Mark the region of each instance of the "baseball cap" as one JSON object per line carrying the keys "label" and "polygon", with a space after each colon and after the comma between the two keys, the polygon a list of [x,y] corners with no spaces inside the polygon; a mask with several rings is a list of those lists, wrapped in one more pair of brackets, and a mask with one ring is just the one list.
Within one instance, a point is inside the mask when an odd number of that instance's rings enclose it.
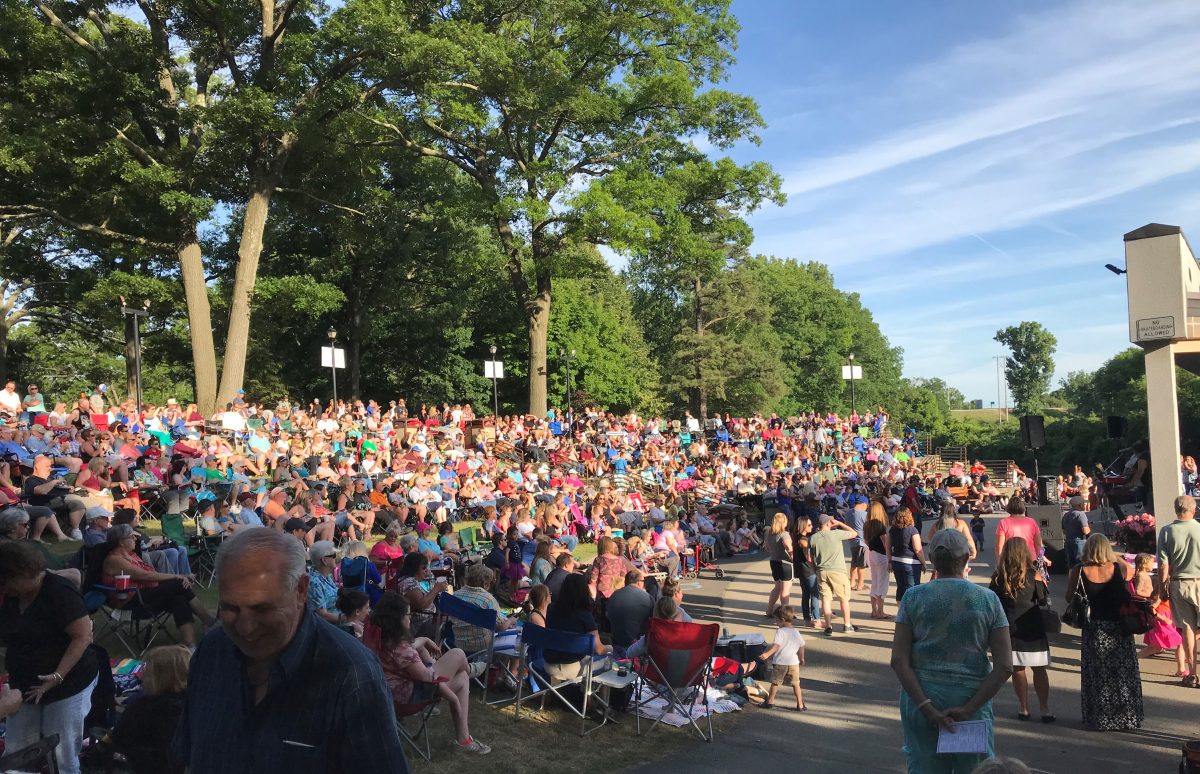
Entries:
{"label": "baseball cap", "polygon": [[970,556],[970,547],[965,536],[956,528],[947,528],[939,531],[935,534],[929,544],[929,553],[931,557],[940,551],[945,551],[958,558],[966,558]]}
{"label": "baseball cap", "polygon": [[253,501],[257,499],[257,495],[252,492],[242,492],[238,497],[239,502]]}
{"label": "baseball cap", "polygon": [[296,517],[292,517],[285,522],[284,531],[291,532],[298,529],[303,530],[307,530],[307,525],[303,519]]}
{"label": "baseball cap", "polygon": [[824,526],[834,521],[834,518],[830,514],[826,513],[821,513],[818,517],[818,526]]}
{"label": "baseball cap", "polygon": [[281,486],[273,488],[270,492],[269,496],[272,497],[282,493],[286,493],[287,490]]}
{"label": "baseball cap", "polygon": [[96,519],[102,518],[113,519],[113,513],[101,506],[90,506],[85,512],[85,519],[89,522]]}
{"label": "baseball cap", "polygon": [[336,555],[336,550],[335,546],[332,541],[322,540],[314,543],[309,550],[309,560],[314,563],[323,557]]}

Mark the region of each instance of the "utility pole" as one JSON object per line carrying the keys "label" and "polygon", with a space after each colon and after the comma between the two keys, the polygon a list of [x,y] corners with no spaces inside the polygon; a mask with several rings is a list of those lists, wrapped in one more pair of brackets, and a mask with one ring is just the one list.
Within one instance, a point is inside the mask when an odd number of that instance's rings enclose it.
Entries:
{"label": "utility pole", "polygon": [[1002,374],[1001,363],[1005,360],[1005,356],[995,356],[992,358],[996,361],[997,375],[997,400],[996,404],[997,408],[1001,413],[1001,422],[1007,421],[1008,416],[1007,395],[1006,383],[1002,379]]}

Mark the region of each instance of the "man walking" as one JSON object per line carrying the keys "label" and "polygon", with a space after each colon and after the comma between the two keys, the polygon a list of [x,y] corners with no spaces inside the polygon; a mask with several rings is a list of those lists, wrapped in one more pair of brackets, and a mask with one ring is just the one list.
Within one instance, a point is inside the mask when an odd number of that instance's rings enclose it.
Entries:
{"label": "man walking", "polygon": [[277,529],[255,529],[236,532],[222,544],[217,560],[220,626],[208,632],[192,659],[183,713],[175,741],[176,758],[193,774],[290,774],[301,771],[408,773],[396,726],[392,698],[377,658],[357,640],[307,610],[308,577],[303,543]]}
{"label": "man walking", "polygon": [[1189,672],[1182,685],[1200,689],[1200,678],[1197,674],[1196,636],[1200,623],[1200,525],[1195,521],[1196,501],[1192,496],[1182,495],[1174,500],[1176,520],[1157,532],[1157,554],[1161,582],[1165,588],[1169,588],[1171,609],[1175,627],[1182,629],[1185,660]]}
{"label": "man walking", "polygon": [[856,627],[851,624],[849,580],[846,561],[842,543],[856,538],[857,534],[853,528],[835,520],[828,514],[821,514],[819,521],[820,528],[810,539],[810,552],[817,571],[823,618],[826,624],[824,635],[831,636],[835,633],[832,624],[832,600],[837,597],[847,633],[857,632]]}

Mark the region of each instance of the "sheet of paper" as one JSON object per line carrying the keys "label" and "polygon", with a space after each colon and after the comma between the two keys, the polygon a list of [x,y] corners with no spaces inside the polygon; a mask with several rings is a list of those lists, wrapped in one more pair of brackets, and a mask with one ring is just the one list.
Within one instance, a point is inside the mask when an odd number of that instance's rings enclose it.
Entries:
{"label": "sheet of paper", "polygon": [[960,721],[955,724],[953,733],[944,730],[940,731],[938,740],[937,753],[986,753],[989,722],[985,720],[973,720],[971,721]]}

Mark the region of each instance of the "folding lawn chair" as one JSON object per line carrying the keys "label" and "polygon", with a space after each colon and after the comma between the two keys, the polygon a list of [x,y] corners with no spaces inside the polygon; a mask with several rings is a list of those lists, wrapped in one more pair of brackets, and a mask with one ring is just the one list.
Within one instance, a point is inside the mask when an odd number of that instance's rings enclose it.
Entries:
{"label": "folding lawn chair", "polygon": [[[647,634],[647,655],[638,659],[635,667],[642,679],[638,681],[634,699],[637,733],[641,734],[641,708],[644,702],[657,698],[663,699],[667,703],[647,730],[652,730],[670,712],[676,712],[686,718],[704,741],[711,741],[713,736],[711,715],[707,695],[707,691],[712,673],[711,665],[719,629],[717,624],[701,624],[659,619],[650,619]],[[708,726],[707,737],[690,712],[698,700],[702,701]]]}
{"label": "folding lawn chair", "polygon": [[[527,623],[522,630],[522,641],[519,649],[521,654],[521,673],[526,675],[531,692],[525,696],[526,679],[518,682],[515,719],[520,720],[522,702],[539,696],[543,699],[540,707],[544,708],[546,698],[552,694],[570,711],[581,718],[580,736],[587,735],[587,713],[589,700],[593,694],[593,669],[594,641],[592,635],[548,629]],[[578,656],[582,659],[580,674],[573,679],[555,682],[549,677],[543,655],[547,649]],[[581,707],[576,706],[571,695],[565,692],[569,686],[578,686],[582,693]]]}
{"label": "folding lawn chair", "polygon": [[174,640],[166,625],[171,619],[171,613],[165,610],[157,613],[150,612],[141,602],[140,591],[135,588],[119,591],[113,587],[100,583],[103,562],[110,549],[105,543],[83,550],[83,598],[89,614],[95,616],[93,639],[99,643],[110,636],[116,639],[133,658],[139,658],[161,637]]}
{"label": "folding lawn chair", "polygon": [[[440,614],[449,618],[452,625],[456,621],[468,626],[477,627],[485,633],[486,644],[484,648],[470,652],[464,651],[468,662],[479,661],[488,665],[488,669],[471,680],[483,688],[482,702],[487,703],[489,671],[497,654],[518,658],[517,647],[503,647],[499,650],[496,649],[496,642],[498,615],[495,610],[483,608],[455,597],[445,591],[438,595],[437,608]],[[512,700],[508,698],[490,702],[494,704],[508,703]],[[455,641],[455,646],[462,647],[461,643]]]}
{"label": "folding lawn chair", "polygon": [[163,537],[168,538],[187,550],[189,563],[198,582],[205,587],[209,587],[214,579],[216,550],[219,546],[219,540],[214,544],[210,538],[188,535],[183,523],[183,516],[179,514],[165,514],[161,515],[161,528]]}
{"label": "folding lawn chair", "polygon": [[57,759],[56,750],[60,738],[58,734],[52,734],[20,750],[10,751],[5,750],[5,754],[0,757],[0,771],[36,771],[48,774],[58,774],[60,770]]}
{"label": "folding lawn chair", "polygon": [[[393,702],[396,728],[402,739],[406,742],[426,761],[431,761],[431,750],[428,723],[442,697],[438,688],[441,683],[448,682],[448,678],[440,676],[428,681],[413,681],[413,694],[408,703]],[[380,629],[369,622],[364,629],[362,643],[378,657],[381,653],[382,647]],[[405,724],[410,720],[415,721],[416,727],[410,730]]]}

